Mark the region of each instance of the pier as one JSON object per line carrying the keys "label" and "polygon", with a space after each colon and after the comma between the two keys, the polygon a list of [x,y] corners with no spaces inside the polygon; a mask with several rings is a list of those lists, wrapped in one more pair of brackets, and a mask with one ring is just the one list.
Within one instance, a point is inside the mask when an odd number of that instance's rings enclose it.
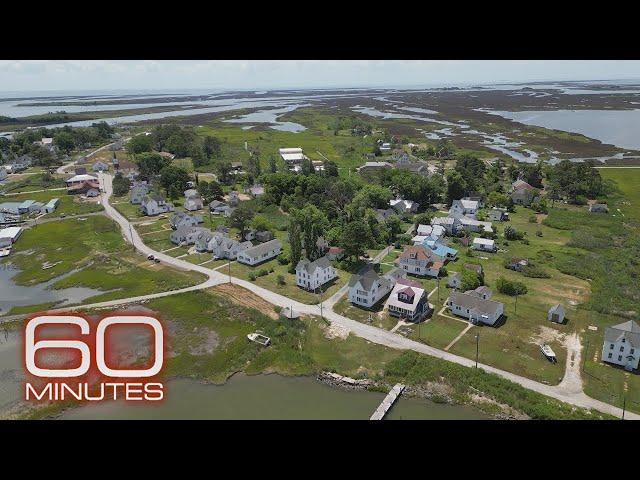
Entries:
{"label": "pier", "polygon": [[370,420],[382,420],[388,411],[393,405],[397,399],[405,389],[405,385],[401,384],[396,384],[389,392],[382,402],[370,418]]}

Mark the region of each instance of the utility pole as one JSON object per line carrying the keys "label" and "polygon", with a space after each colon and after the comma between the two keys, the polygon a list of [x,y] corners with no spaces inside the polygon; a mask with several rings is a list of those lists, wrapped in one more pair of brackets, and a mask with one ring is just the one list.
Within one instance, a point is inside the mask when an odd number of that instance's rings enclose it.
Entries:
{"label": "utility pole", "polygon": [[623,402],[622,415],[621,420],[624,420],[626,407],[626,396],[627,395],[623,394]]}
{"label": "utility pole", "polygon": [[479,348],[479,334],[477,334],[475,335],[476,343],[476,354],[475,367],[477,370],[478,366]]}

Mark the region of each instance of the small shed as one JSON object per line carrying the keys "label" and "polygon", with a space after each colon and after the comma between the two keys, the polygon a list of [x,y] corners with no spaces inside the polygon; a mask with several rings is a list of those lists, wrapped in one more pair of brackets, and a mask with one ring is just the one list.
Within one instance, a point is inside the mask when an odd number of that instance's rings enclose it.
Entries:
{"label": "small shed", "polygon": [[549,322],[550,321],[561,324],[564,323],[565,315],[564,309],[561,304],[557,304],[549,309],[547,318]]}

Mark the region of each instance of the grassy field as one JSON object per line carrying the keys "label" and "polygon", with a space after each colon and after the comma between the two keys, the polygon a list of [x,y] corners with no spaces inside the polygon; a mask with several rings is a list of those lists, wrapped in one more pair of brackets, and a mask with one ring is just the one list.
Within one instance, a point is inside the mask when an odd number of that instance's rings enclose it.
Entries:
{"label": "grassy field", "polygon": [[[166,266],[148,262],[124,244],[119,230],[115,223],[103,216],[92,216],[81,222],[76,219],[69,219],[46,223],[26,230],[15,245],[10,256],[4,259],[3,263],[12,263],[21,270],[13,279],[17,284],[34,284],[49,280],[74,270],[80,270],[54,283],[53,288],[64,288],[74,286],[81,286],[99,289],[107,292],[85,300],[90,303],[177,289],[193,285],[204,280],[204,276],[195,272],[184,272],[171,269]],[[55,265],[51,269],[41,269],[45,261]],[[22,311],[33,307],[20,307]]]}
{"label": "grassy field", "polygon": [[56,218],[63,214],[67,216],[74,215],[80,215],[104,210],[101,204],[97,203],[97,199],[83,199],[79,196],[69,195],[64,190],[57,190],[53,191],[48,191],[32,193],[22,193],[18,195],[0,196],[0,202],[21,202],[25,200],[34,200],[45,204],[52,199],[56,198],[61,199],[55,212],[46,215],[41,218]]}
{"label": "grassy field", "polygon": [[[640,188],[637,187],[640,185],[640,168],[628,169],[630,168],[606,168],[598,170],[604,179],[614,180],[624,197],[609,206],[615,216],[618,208],[624,216],[639,222],[640,222]],[[638,223],[634,224],[638,227]]]}

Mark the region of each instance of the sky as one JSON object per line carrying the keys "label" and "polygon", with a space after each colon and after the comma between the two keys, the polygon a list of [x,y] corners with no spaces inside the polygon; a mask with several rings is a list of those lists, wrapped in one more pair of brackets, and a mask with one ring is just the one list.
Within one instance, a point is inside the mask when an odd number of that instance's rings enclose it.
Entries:
{"label": "sky", "polygon": [[640,61],[560,61],[520,60],[516,61],[448,60],[401,61],[391,60],[223,60],[139,60],[0,60],[0,91],[137,90],[207,89],[236,90],[294,88],[377,87],[396,87],[437,86],[542,81],[622,79],[640,79]]}

